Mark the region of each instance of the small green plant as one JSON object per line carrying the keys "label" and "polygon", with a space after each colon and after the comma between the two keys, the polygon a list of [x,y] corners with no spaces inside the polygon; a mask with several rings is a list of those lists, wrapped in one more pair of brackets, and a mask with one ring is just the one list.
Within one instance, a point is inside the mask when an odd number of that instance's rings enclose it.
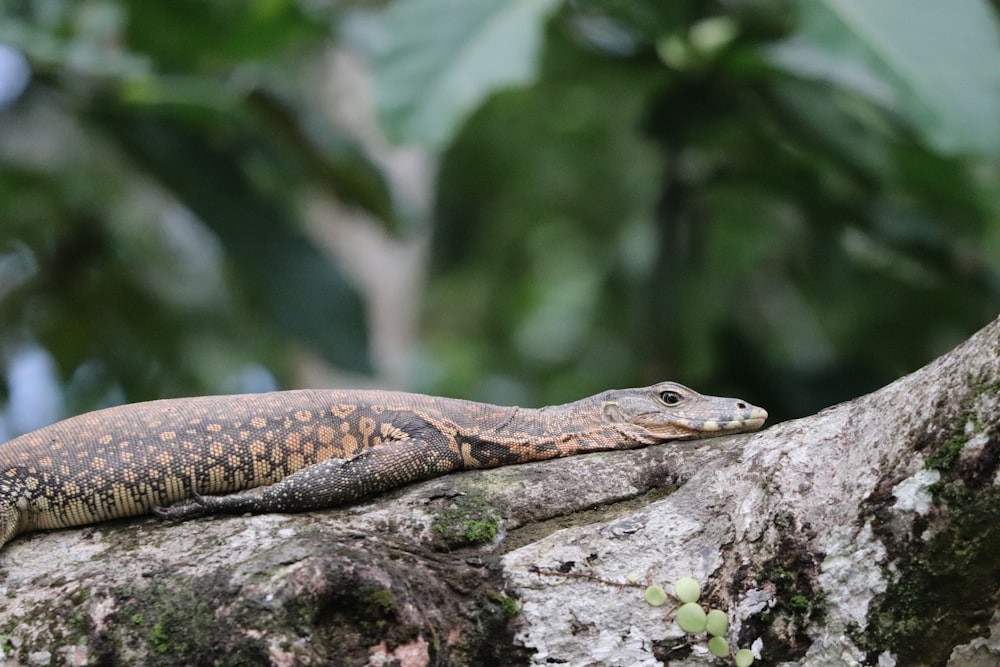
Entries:
{"label": "small green plant", "polygon": [[663,587],[652,582],[647,574],[646,583],[640,583],[640,575],[636,573],[629,574],[627,582],[616,581],[602,577],[590,571],[584,572],[573,571],[571,562],[568,566],[554,569],[535,566],[531,570],[540,575],[564,578],[578,578],[621,588],[642,588],[645,601],[653,607],[663,606],[672,596],[679,604],[673,608],[678,626],[685,632],[692,635],[707,634],[707,647],[710,653],[718,658],[731,657],[736,667],[750,667],[754,661],[753,653],[744,647],[733,653],[725,636],[728,630],[728,615],[721,609],[707,608],[699,604],[701,585],[692,577],[681,577],[675,582],[673,595],[668,594]]}
{"label": "small green plant", "polygon": [[[725,611],[713,608],[708,610],[700,604],[701,586],[696,580],[690,577],[681,577],[674,584],[674,597],[680,604],[676,608],[675,619],[679,627],[688,634],[696,635],[704,633],[708,635],[707,645],[709,652],[718,657],[732,656],[734,663],[737,667],[749,667],[754,661],[752,652],[747,649],[740,649],[733,655],[725,635],[728,629],[728,617]],[[660,586],[652,584],[645,589],[644,598],[651,606],[662,606],[667,600],[667,592]]]}

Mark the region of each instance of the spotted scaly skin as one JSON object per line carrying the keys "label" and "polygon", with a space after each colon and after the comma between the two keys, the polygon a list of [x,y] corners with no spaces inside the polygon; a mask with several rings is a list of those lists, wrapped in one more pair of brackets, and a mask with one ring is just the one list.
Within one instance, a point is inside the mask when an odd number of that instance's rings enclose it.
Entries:
{"label": "spotted scaly skin", "polygon": [[764,410],[737,399],[704,396],[677,383],[667,382],[644,388],[609,391],[565,405],[531,410],[397,392],[301,390],[256,394],[161,400],[109,408],[68,419],[0,444],[0,547],[20,532],[68,527],[154,512],[173,520],[210,513],[298,512],[347,503],[384,490],[458,470],[487,468],[610,449],[630,449],[666,441],[699,438],[760,428],[768,415]]}

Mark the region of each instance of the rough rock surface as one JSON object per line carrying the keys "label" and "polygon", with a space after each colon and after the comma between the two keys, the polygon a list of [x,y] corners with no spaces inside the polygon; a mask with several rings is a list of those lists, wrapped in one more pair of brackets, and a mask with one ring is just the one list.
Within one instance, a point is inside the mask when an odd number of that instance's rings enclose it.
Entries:
{"label": "rough rock surface", "polygon": [[674,623],[671,605],[652,607],[642,599],[647,583],[669,585],[680,576],[692,576],[703,584],[702,601],[728,612],[730,645],[748,647],[767,665],[946,665],[960,667],[1000,664],[1000,485],[1000,326],[999,319],[947,356],[873,394],[753,435],[674,443],[637,451],[605,453],[445,477],[398,491],[356,507],[295,515],[213,518],[170,525],[150,518],[20,537],[0,552],[0,645],[3,665],[526,665],[725,665],[707,654],[704,637],[685,636]]}

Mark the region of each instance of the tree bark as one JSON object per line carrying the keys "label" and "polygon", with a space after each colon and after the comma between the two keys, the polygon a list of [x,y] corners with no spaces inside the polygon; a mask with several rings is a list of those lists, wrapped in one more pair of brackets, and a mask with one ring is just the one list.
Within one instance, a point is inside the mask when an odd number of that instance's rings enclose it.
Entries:
{"label": "tree bark", "polygon": [[0,553],[0,633],[5,665],[509,665],[542,664],[625,666],[733,664],[709,656],[703,636],[684,635],[669,606],[652,607],[642,597],[648,583],[670,588],[677,577],[690,576],[702,583],[702,602],[728,613],[730,646],[750,648],[764,665],[992,665],[1000,663],[1000,485],[1000,320],[996,320],[954,351],[877,392],[756,434],[668,444],[630,452],[610,452],[445,477],[397,491],[356,507],[302,514],[212,518],[171,525],[146,518],[18,538]]}

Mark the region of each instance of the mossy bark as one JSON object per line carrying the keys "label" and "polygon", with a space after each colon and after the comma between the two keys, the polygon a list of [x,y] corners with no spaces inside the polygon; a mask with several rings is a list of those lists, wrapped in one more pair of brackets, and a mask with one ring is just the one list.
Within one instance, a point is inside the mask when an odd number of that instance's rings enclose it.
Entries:
{"label": "mossy bark", "polygon": [[668,590],[679,576],[692,576],[702,584],[702,602],[728,612],[730,647],[750,647],[762,665],[920,665],[956,667],[1000,663],[1000,484],[1000,319],[951,353],[875,393],[754,435],[678,443],[448,476],[382,496],[358,507],[295,515],[220,517],[169,525],[147,518],[17,538],[0,553],[0,647],[8,665],[464,665],[568,664],[613,666],[722,664],[708,654],[704,637],[685,636],[664,607],[651,607],[642,596],[649,583]]}

